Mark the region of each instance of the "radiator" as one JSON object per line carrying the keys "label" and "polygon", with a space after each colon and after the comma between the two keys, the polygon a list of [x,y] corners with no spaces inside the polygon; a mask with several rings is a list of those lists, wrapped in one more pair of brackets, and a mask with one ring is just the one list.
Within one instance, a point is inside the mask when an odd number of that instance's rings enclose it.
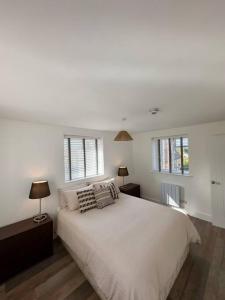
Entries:
{"label": "radiator", "polygon": [[169,205],[179,207],[181,206],[181,201],[182,187],[174,184],[166,183],[161,183],[161,202],[166,205]]}

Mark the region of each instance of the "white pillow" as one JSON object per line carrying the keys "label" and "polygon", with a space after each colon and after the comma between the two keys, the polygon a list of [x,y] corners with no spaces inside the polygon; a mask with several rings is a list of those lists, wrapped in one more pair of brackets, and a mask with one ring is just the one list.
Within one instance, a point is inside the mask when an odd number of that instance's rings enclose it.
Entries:
{"label": "white pillow", "polygon": [[77,192],[80,191],[81,191],[92,188],[93,186],[91,185],[87,187],[85,187],[79,188],[75,190],[71,190],[67,191],[64,192],[67,205],[68,209],[72,211],[72,210],[76,210],[79,209],[80,205],[78,199]]}
{"label": "white pillow", "polygon": [[79,206],[76,190],[67,190],[69,191],[65,191],[64,194],[66,202],[66,207],[70,210],[75,210],[79,208]]}
{"label": "white pillow", "polygon": [[71,194],[71,192],[75,191],[78,189],[79,189],[86,186],[85,184],[78,184],[76,185],[75,185],[68,187],[60,189],[58,189],[59,202],[60,208],[66,208],[67,206],[67,198],[65,194],[65,193],[70,192],[70,193],[67,194]]}
{"label": "white pillow", "polygon": [[94,184],[98,184],[96,183],[102,182],[110,179],[108,178],[110,177],[104,177],[106,178],[102,178],[100,181],[100,179],[96,179],[91,181],[87,181],[86,183],[88,186]]}

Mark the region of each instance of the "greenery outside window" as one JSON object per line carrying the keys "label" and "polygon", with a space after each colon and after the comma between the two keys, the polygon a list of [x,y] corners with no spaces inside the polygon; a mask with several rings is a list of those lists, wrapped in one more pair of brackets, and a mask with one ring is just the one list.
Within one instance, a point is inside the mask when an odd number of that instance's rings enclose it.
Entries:
{"label": "greenery outside window", "polygon": [[179,175],[189,175],[189,138],[186,136],[172,137],[154,138],[152,141],[152,159],[153,171],[164,173],[169,173]]}

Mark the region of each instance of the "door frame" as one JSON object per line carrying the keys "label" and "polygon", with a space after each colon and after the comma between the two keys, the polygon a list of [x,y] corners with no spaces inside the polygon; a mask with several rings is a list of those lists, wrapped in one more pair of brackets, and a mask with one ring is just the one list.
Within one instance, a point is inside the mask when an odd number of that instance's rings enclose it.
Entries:
{"label": "door frame", "polygon": [[[221,141],[224,142],[224,155],[225,153],[225,134],[219,134],[217,135],[212,135],[210,138],[209,154],[210,160],[210,175],[211,197],[211,201],[212,221],[213,225],[220,227],[225,228],[225,154],[224,156],[224,160],[222,161],[216,161],[215,157],[222,157],[219,155],[221,155],[219,146]],[[223,175],[219,176],[218,173],[220,172],[215,172],[215,169],[220,167],[221,165],[222,163],[224,166],[224,171]],[[223,202],[219,200],[223,198]],[[223,177],[224,179],[222,183],[222,181]]]}

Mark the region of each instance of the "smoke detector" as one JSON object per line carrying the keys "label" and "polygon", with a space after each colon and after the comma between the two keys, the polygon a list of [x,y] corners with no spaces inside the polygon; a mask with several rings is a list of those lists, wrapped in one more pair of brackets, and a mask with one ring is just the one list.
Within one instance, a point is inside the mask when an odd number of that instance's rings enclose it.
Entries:
{"label": "smoke detector", "polygon": [[152,108],[154,109],[150,109],[149,111],[152,115],[156,115],[159,111],[160,113],[160,109],[158,108]]}

